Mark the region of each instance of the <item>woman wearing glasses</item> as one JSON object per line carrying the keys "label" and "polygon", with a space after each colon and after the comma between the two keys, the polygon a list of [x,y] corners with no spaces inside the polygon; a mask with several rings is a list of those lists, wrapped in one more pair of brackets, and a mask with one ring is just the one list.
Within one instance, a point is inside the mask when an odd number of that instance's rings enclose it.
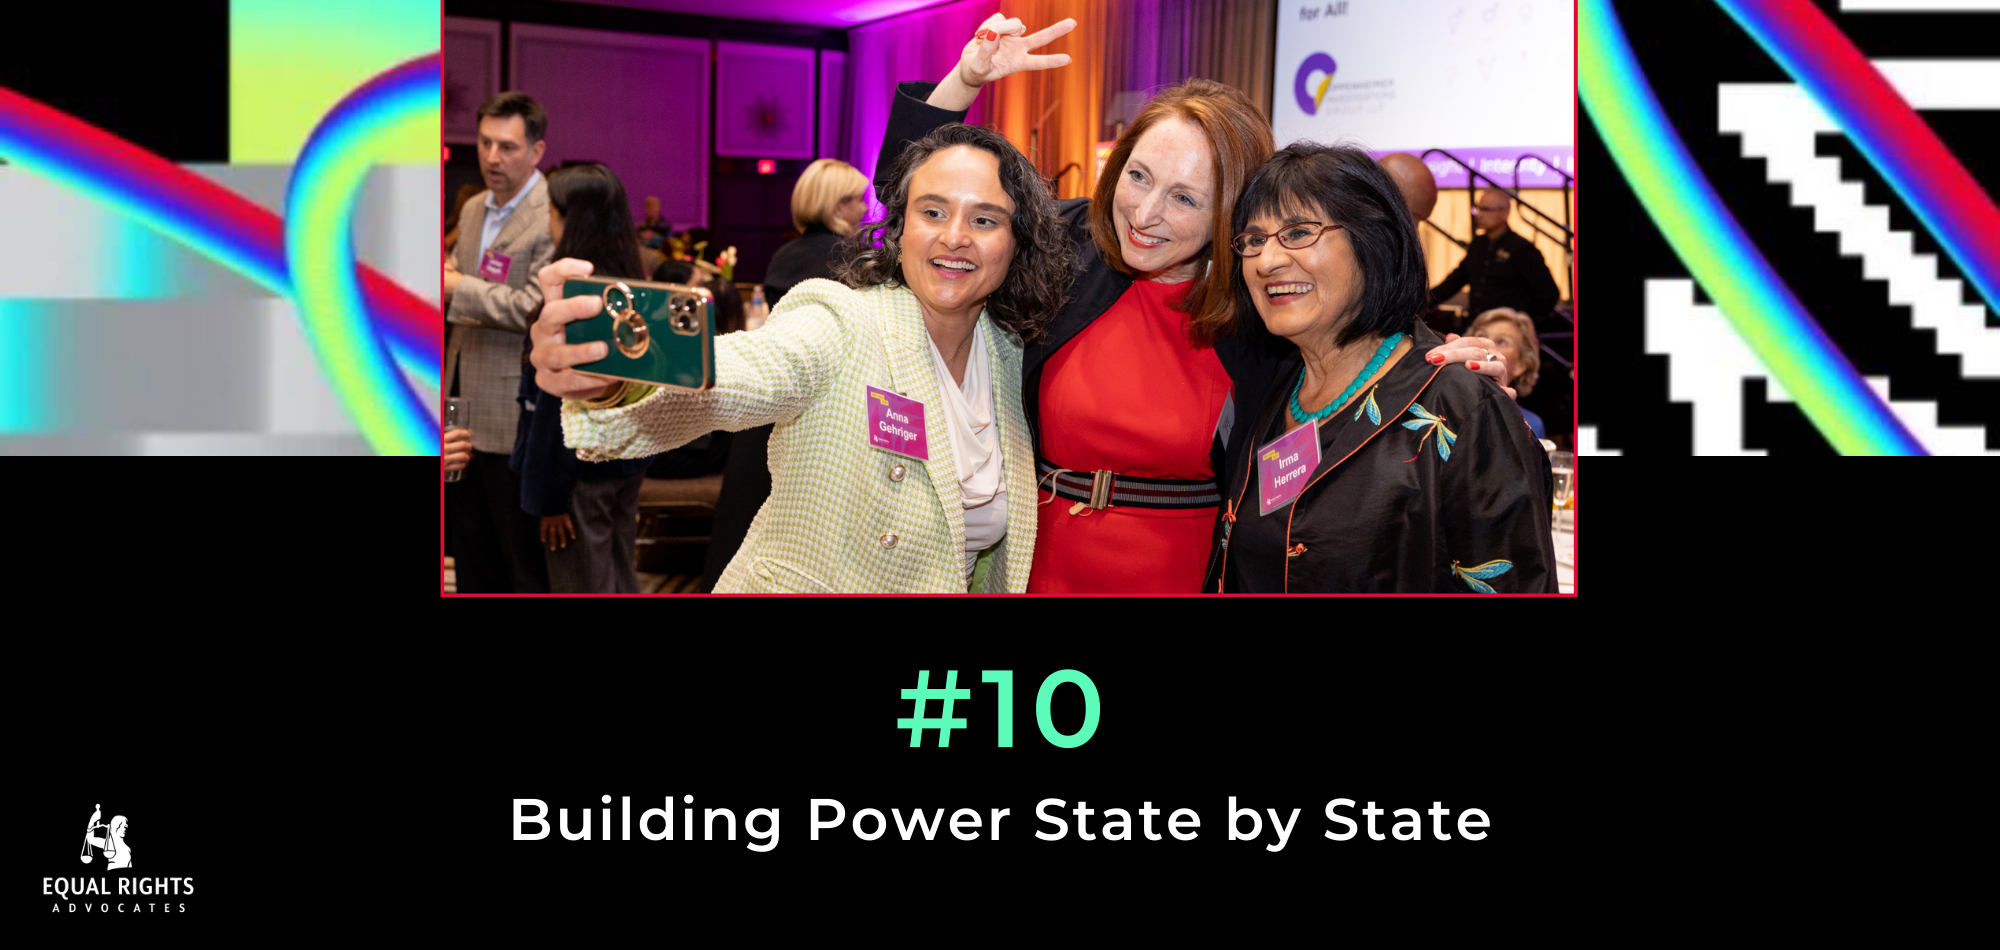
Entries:
{"label": "woman wearing glasses", "polygon": [[[1111,150],[1092,198],[1059,202],[1079,267],[1075,288],[1044,339],[1026,346],[1021,391],[1037,456],[1039,531],[1029,592],[1193,592],[1200,587],[1220,498],[1216,466],[1270,386],[1282,351],[1238,334],[1229,285],[1235,259],[1226,242],[1237,192],[1273,149],[1269,121],[1241,90],[1199,78],[1162,90],[1139,112]],[[901,83],[890,118],[876,175],[892,167],[905,144],[946,123],[962,122],[980,86],[1016,72],[1064,66],[1069,56],[1028,54],[1076,27],[1070,19],[1028,36],[1020,20],[994,15],[965,47],[960,62],[941,83]],[[1506,378],[1485,341],[1466,341],[1431,355],[1440,362],[1477,361],[1497,380]]]}
{"label": "woman wearing glasses", "polygon": [[1549,519],[1550,471],[1545,454],[1504,392],[1461,367],[1408,358],[1436,345],[1439,339],[1415,316],[1425,292],[1425,269],[1411,218],[1392,179],[1362,150],[1300,143],[1281,150],[1250,179],[1235,208],[1233,247],[1241,262],[1230,280],[1239,322],[1247,332],[1267,331],[1295,347],[1280,363],[1274,385],[1226,466],[1224,501],[1204,589],[1255,592],[1557,592]]}

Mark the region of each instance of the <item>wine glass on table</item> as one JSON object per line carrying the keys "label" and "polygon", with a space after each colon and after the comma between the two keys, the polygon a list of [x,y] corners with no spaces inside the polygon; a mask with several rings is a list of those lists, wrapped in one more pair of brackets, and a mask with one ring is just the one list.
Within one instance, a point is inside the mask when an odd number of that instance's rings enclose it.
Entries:
{"label": "wine glass on table", "polygon": [[1574,483],[1574,456],[1572,452],[1559,450],[1549,454],[1554,476],[1552,523],[1557,528],[1567,527],[1561,521],[1562,512],[1572,506]]}

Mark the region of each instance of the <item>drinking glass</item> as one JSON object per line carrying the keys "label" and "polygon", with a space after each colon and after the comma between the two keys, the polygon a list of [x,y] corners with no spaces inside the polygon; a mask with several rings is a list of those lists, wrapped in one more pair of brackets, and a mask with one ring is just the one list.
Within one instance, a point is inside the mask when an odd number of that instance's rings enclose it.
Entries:
{"label": "drinking glass", "polygon": [[1561,513],[1572,506],[1574,485],[1573,464],[1573,453],[1569,451],[1557,451],[1550,454],[1550,459],[1554,475],[1554,490],[1552,520],[1560,527]]}
{"label": "drinking glass", "polygon": [[[448,397],[445,401],[443,424],[443,431],[448,432],[453,430],[467,428],[465,421],[469,416],[470,408],[469,400],[456,397]],[[465,470],[461,469],[444,474],[445,482],[459,482]]]}

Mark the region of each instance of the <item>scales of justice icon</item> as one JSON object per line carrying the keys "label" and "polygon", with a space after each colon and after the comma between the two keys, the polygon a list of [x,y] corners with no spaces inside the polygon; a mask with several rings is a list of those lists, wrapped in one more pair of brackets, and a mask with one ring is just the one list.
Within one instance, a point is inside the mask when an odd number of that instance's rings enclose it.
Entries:
{"label": "scales of justice icon", "polygon": [[[80,856],[81,863],[89,864],[94,860],[90,850],[94,847],[102,850],[107,863],[115,866],[129,866],[130,860],[129,850],[124,847],[123,837],[129,825],[128,819],[121,815],[113,817],[110,823],[101,823],[101,804],[97,804],[90,818]],[[103,828],[107,833],[101,838],[92,837],[90,832]]]}

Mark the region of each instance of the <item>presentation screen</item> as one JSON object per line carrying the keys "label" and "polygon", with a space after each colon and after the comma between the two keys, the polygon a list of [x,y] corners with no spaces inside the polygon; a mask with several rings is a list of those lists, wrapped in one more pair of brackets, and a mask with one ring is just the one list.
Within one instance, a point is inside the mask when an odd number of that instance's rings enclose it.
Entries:
{"label": "presentation screen", "polygon": [[[1524,153],[1539,155],[1573,175],[1574,27],[1572,0],[1281,0],[1278,15],[1273,112],[1275,141],[1279,148],[1299,139],[1356,144],[1377,154],[1445,149],[1509,187],[1517,159]],[[1560,187],[1562,179],[1537,160],[1521,163],[1521,187]],[[1425,158],[1441,186],[1466,185],[1466,172],[1443,156]]]}

